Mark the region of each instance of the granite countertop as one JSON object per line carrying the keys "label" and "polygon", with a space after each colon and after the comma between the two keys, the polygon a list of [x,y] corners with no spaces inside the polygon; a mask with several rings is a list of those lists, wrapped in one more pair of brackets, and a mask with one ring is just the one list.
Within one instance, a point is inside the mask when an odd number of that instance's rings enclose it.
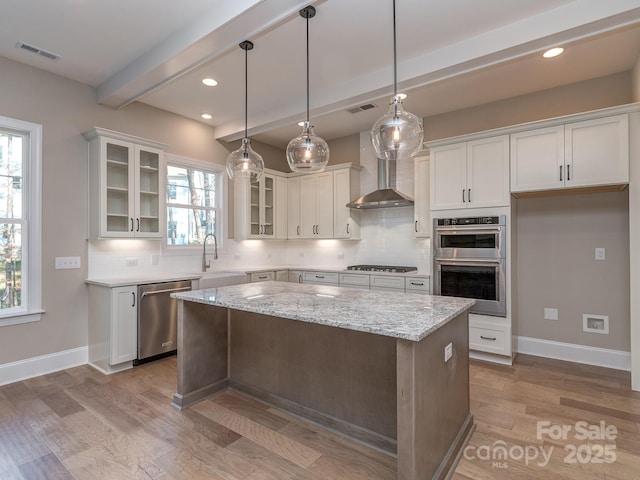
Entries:
{"label": "granite countertop", "polygon": [[394,293],[344,288],[329,286],[268,281],[172,294],[176,298],[183,300],[319,324],[382,335],[418,342],[473,305],[475,300],[470,299],[402,293]]}

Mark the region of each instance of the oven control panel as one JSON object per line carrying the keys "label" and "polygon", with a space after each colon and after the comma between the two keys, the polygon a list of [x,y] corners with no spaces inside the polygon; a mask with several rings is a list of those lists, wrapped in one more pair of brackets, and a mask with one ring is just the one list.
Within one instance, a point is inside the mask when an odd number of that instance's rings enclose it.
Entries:
{"label": "oven control panel", "polygon": [[[473,217],[451,218],[444,218],[436,219],[436,226],[462,225],[481,225],[500,224],[501,217],[495,216],[489,216],[485,217]],[[504,219],[501,223],[504,224]]]}

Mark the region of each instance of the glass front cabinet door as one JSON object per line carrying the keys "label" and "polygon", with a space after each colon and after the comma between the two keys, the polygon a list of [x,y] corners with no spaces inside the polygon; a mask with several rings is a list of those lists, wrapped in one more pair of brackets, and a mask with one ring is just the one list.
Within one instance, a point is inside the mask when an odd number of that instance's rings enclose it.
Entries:
{"label": "glass front cabinet door", "polygon": [[89,168],[90,188],[90,237],[95,238],[130,238],[134,237],[147,238],[155,238],[164,236],[164,168],[163,155],[164,145],[138,138],[101,129],[93,129],[83,135],[90,141]]}

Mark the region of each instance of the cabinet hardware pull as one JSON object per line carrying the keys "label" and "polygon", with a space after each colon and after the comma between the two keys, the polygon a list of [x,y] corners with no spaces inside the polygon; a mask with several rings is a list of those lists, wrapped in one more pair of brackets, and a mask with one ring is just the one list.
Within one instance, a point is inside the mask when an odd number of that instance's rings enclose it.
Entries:
{"label": "cabinet hardware pull", "polygon": [[414,286],[424,286],[424,283],[422,282],[415,282],[411,281],[410,284]]}
{"label": "cabinet hardware pull", "polygon": [[326,277],[323,275],[316,275],[314,276],[318,279],[323,279]]}
{"label": "cabinet hardware pull", "polygon": [[134,222],[133,218],[130,218],[131,224],[131,226],[130,231],[133,232],[134,228]]}
{"label": "cabinet hardware pull", "polygon": [[135,292],[132,292],[132,296],[133,298],[132,303],[132,307],[135,307],[136,303],[136,297]]}
{"label": "cabinet hardware pull", "polygon": [[415,222],[414,229],[417,234],[418,232],[418,221],[416,220]]}
{"label": "cabinet hardware pull", "polygon": [[469,203],[471,203],[471,190],[469,187],[468,192],[467,198]]}
{"label": "cabinet hardware pull", "polygon": [[570,181],[570,165],[567,165],[566,168],[567,177],[567,181]]}
{"label": "cabinet hardware pull", "polygon": [[482,336],[481,334],[480,338],[485,340],[494,341],[496,340],[496,337],[490,337]]}
{"label": "cabinet hardware pull", "polygon": [[562,165],[559,167],[560,171],[560,176],[559,181],[563,181],[562,169],[563,167]]}
{"label": "cabinet hardware pull", "polygon": [[300,234],[300,227],[299,224],[296,228],[296,232],[298,232],[295,234],[299,236]]}
{"label": "cabinet hardware pull", "polygon": [[462,200],[464,204],[465,202],[465,189],[462,189]]}
{"label": "cabinet hardware pull", "polygon": [[136,231],[139,232],[140,230],[140,219],[138,218],[136,218],[136,226],[137,224]]}
{"label": "cabinet hardware pull", "polygon": [[349,227],[349,223],[347,223],[346,226],[346,233],[349,234],[350,234]]}
{"label": "cabinet hardware pull", "polygon": [[264,276],[258,276],[258,279],[266,279],[269,277],[266,275],[262,275]]}

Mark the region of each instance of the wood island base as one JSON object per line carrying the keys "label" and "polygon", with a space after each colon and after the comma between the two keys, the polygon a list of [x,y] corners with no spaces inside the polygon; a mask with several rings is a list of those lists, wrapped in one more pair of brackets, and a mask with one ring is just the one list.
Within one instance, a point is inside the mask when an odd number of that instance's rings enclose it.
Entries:
{"label": "wood island base", "polygon": [[[178,331],[178,382],[173,404],[178,408],[185,408],[218,391],[230,387],[389,453],[397,455],[397,479],[408,480],[447,477],[453,470],[474,425],[469,404],[468,342],[468,314],[463,312],[418,342],[358,331],[179,300]],[[449,342],[453,347],[453,356],[445,363],[443,354]]]}

